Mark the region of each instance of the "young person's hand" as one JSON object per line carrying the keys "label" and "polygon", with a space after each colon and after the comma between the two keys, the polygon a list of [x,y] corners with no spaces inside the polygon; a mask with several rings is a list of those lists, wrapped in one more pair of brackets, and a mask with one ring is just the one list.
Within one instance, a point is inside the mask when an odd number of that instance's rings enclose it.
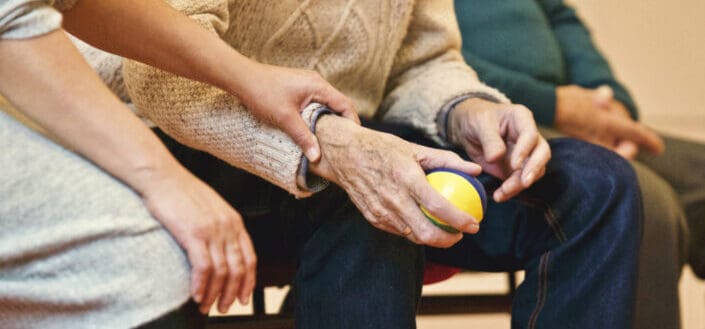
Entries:
{"label": "young person's hand", "polygon": [[0,92],[25,115],[54,137],[139,193],[150,212],[172,235],[185,250],[192,266],[192,294],[201,305],[201,311],[207,312],[216,299],[220,297],[219,310],[225,312],[237,297],[243,303],[247,301],[254,288],[256,259],[252,245],[239,214],[214,191],[181,166],[152,131],[109,91],[92,69],[88,66],[63,32],[57,30],[35,38],[15,40],[0,40]]}
{"label": "young person's hand", "polygon": [[141,170],[138,174],[140,183],[135,187],[149,211],[170,233],[185,250],[192,267],[191,286],[191,293],[195,301],[200,304],[200,311],[206,315],[214,302],[219,299],[218,310],[225,314],[237,297],[242,305],[247,303],[255,285],[256,277],[256,255],[249,236],[244,226],[241,216],[213,190],[180,166],[172,166],[166,169],[154,170]]}
{"label": "young person's hand", "polygon": [[471,98],[457,105],[449,115],[448,130],[449,142],[464,148],[470,158],[482,166],[484,171],[504,180],[503,184],[495,191],[493,198],[498,202],[505,201],[527,188],[545,174],[545,167],[551,156],[551,152],[547,142],[539,133],[531,112],[525,106],[510,104],[500,104],[477,98]]}
{"label": "young person's hand", "polygon": [[301,147],[306,157],[312,162],[319,161],[321,152],[316,138],[301,118],[300,112],[312,102],[319,103],[325,105],[333,111],[359,124],[359,119],[355,111],[352,101],[333,87],[316,72],[269,65],[250,61],[251,80],[247,81],[237,88],[237,95],[246,106],[249,112],[261,120],[281,130],[291,137],[295,143]]}

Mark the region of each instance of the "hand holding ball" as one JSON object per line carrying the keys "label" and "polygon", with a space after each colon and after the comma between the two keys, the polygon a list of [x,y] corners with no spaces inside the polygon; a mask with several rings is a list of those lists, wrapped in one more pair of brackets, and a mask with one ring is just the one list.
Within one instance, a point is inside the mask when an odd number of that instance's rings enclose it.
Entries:
{"label": "hand holding ball", "polygon": [[[442,168],[429,171],[426,177],[430,185],[453,204],[456,207],[469,214],[479,222],[483,219],[484,214],[486,210],[487,200],[485,189],[478,179],[472,176],[456,170]],[[420,208],[426,216],[433,224],[447,232],[452,233],[459,233],[459,231],[440,219],[435,217],[422,207]]]}

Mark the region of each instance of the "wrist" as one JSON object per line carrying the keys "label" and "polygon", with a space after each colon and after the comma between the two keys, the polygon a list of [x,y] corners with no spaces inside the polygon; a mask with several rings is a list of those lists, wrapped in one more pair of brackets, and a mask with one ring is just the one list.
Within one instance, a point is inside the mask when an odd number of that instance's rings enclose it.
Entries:
{"label": "wrist", "polygon": [[494,103],[481,98],[469,98],[457,104],[448,115],[448,124],[447,126],[448,142],[457,146],[462,146],[461,141],[463,136],[459,136],[459,132],[464,131],[463,126],[468,123],[466,119],[469,115],[469,111],[485,106],[488,103]]}
{"label": "wrist", "polygon": [[124,181],[141,196],[145,196],[157,193],[171,180],[177,177],[181,177],[184,175],[191,175],[188,171],[179,164],[176,160],[169,156],[153,157],[148,161],[133,165]]}
{"label": "wrist", "polygon": [[253,86],[252,76],[257,76],[256,72],[260,71],[262,64],[247,57],[234,50],[230,49],[228,53],[227,60],[222,62],[228,63],[223,67],[222,63],[217,70],[216,86],[230,94],[234,95],[241,99],[247,98],[250,92],[247,90]]}
{"label": "wrist", "polygon": [[365,129],[359,126],[352,121],[344,118],[332,115],[327,115],[320,118],[317,123],[315,134],[318,140],[321,150],[321,160],[310,165],[311,172],[332,182],[337,184],[338,180],[331,162],[334,155],[349,148],[351,144],[357,137],[360,132]]}

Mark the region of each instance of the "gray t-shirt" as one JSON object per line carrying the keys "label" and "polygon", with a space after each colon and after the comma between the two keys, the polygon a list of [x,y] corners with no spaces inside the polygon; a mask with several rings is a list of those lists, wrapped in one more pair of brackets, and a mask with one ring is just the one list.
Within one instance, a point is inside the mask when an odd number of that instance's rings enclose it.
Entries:
{"label": "gray t-shirt", "polygon": [[44,1],[30,0],[0,0],[0,39],[20,39],[29,38],[45,34],[57,29],[61,26],[61,14],[58,12],[69,9],[79,0],[48,0]]}

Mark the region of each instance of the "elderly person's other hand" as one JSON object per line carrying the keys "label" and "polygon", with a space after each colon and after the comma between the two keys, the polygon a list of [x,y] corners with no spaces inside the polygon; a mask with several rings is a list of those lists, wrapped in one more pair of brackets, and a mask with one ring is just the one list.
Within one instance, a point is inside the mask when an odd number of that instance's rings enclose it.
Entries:
{"label": "elderly person's other hand", "polygon": [[545,167],[551,155],[549,145],[539,133],[532,115],[526,107],[520,105],[500,104],[477,98],[471,98],[457,105],[454,110],[450,113],[448,125],[448,137],[450,142],[464,148],[470,158],[481,165],[484,171],[504,180],[503,184],[496,190],[493,197],[498,202],[506,201],[531,185],[545,173]]}
{"label": "elderly person's other hand", "polygon": [[410,143],[392,135],[378,132],[358,126],[354,122],[335,116],[329,115],[321,118],[318,122],[316,131],[322,150],[321,162],[312,166],[313,172],[341,186],[369,222],[375,227],[393,234],[404,236],[416,243],[439,247],[449,247],[462,238],[462,233],[450,234],[436,227],[425,217],[419,206],[423,207],[455,228],[465,233],[476,233],[479,228],[477,220],[458,209],[431,187],[426,180],[424,170],[442,167],[453,168],[475,176],[482,170],[478,165],[464,161],[454,153],[425,147]]}

